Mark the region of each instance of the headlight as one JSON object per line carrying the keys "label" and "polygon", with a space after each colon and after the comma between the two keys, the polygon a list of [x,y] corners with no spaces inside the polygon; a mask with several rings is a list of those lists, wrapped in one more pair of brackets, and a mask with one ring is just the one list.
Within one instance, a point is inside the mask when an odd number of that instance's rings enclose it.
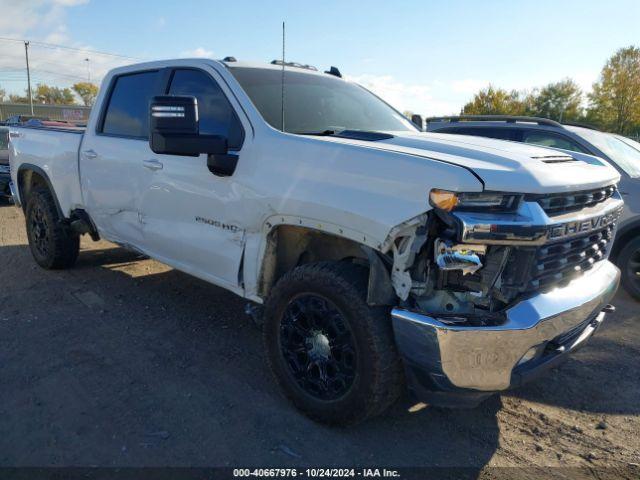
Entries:
{"label": "headlight", "polygon": [[453,210],[482,211],[512,211],[517,209],[521,196],[516,194],[508,194],[496,192],[466,192],[462,193],[438,189],[431,189],[429,196],[430,204],[434,207],[449,212]]}

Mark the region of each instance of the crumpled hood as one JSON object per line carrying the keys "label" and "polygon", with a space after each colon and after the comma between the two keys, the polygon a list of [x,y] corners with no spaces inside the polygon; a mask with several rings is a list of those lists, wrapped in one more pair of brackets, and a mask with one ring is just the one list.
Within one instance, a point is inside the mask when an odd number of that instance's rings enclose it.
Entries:
{"label": "crumpled hood", "polygon": [[370,148],[383,149],[441,161],[461,166],[474,172],[483,181],[485,190],[527,193],[548,193],[596,188],[617,183],[620,177],[617,171],[605,161],[594,156],[555,149],[534,146],[522,143],[472,136],[419,132],[413,133],[393,132],[394,138],[376,141],[363,141],[330,137],[324,138],[347,143],[354,143]]}

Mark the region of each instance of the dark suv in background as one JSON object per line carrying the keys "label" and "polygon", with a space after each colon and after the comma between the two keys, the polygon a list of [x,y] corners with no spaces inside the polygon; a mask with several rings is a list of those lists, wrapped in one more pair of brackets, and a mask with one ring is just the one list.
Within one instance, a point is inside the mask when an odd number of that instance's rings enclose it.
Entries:
{"label": "dark suv in background", "polygon": [[594,155],[609,161],[622,175],[618,188],[625,201],[624,213],[620,219],[616,237],[611,252],[611,259],[618,265],[622,272],[622,282],[625,288],[631,295],[640,300],[640,143],[622,136],[599,131],[590,127],[564,124],[544,118],[515,116],[488,116],[462,115],[464,116],[434,117],[427,119],[427,132],[479,136],[538,145]]}

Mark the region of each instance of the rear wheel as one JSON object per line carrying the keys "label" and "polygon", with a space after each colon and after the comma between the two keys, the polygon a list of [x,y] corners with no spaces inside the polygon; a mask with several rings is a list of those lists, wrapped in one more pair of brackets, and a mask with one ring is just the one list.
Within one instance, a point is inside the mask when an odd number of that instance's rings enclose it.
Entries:
{"label": "rear wheel", "polygon": [[30,192],[25,212],[27,236],[33,257],[40,266],[46,269],[64,269],[73,266],[78,256],[79,250],[79,236],[71,231],[68,225],[62,222],[51,193],[47,188],[36,188]]}
{"label": "rear wheel", "polygon": [[268,361],[277,381],[285,394],[300,410],[315,420],[333,424],[352,424],[381,413],[399,397],[402,384],[402,368],[395,346],[388,308],[370,307],[366,302],[367,269],[345,262],[322,262],[298,267],[281,278],[274,288],[265,306],[264,338]]}
{"label": "rear wheel", "polygon": [[640,301],[640,236],[628,242],[620,252],[618,256],[617,263],[621,270],[621,277],[622,285],[628,293]]}

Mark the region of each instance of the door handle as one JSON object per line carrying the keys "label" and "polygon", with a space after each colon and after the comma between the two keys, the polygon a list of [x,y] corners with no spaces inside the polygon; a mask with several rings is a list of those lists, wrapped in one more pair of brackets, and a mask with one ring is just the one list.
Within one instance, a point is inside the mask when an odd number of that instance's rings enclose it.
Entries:
{"label": "door handle", "polygon": [[99,156],[98,155],[97,151],[96,153],[93,149],[89,149],[82,152],[86,159],[94,159]]}
{"label": "door handle", "polygon": [[163,169],[163,164],[157,160],[153,159],[151,160],[144,160],[143,163],[144,167],[145,167],[151,170],[158,170]]}

